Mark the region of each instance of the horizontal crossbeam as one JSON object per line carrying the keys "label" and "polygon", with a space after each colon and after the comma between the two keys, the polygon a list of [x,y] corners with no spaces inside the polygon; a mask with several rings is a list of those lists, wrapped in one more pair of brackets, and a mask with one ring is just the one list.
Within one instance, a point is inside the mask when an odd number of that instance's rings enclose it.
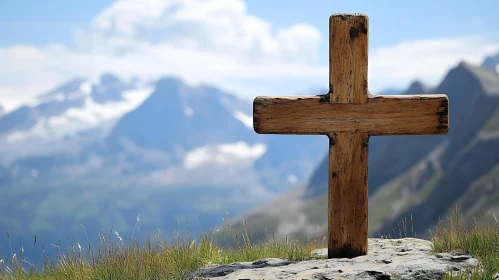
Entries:
{"label": "horizontal crossbeam", "polygon": [[262,97],[257,97],[253,104],[254,128],[257,133],[264,134],[323,134],[335,132],[351,132],[368,133],[372,135],[410,135],[445,134],[448,130],[448,96],[441,94],[433,94],[431,95],[404,95],[370,96],[365,104],[347,103],[330,103],[325,96]]}

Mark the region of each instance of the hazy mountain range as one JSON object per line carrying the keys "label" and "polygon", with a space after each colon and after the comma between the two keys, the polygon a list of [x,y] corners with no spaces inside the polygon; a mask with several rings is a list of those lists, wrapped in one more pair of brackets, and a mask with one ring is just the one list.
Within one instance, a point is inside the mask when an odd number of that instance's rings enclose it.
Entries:
{"label": "hazy mountain range", "polygon": [[[125,237],[133,231],[137,216],[140,215],[140,235],[145,236],[158,228],[168,232],[185,229],[195,236],[201,231],[220,226],[223,218],[232,219],[245,215],[255,231],[264,227],[281,234],[308,235],[323,234],[326,214],[327,170],[324,159],[329,139],[320,136],[258,135],[253,131],[251,102],[209,85],[188,85],[176,77],[164,77],[154,81],[122,80],[108,72],[97,79],[76,78],[40,95],[30,103],[0,115],[0,178],[1,198],[0,231],[28,242],[36,234],[39,239],[52,244],[59,238],[86,240],[81,225],[95,238],[100,230],[115,230]],[[497,195],[499,114],[498,110],[499,76],[488,67],[478,67],[462,63],[449,72],[440,85],[432,89],[419,82],[412,83],[405,93],[446,93],[450,97],[451,129],[446,136],[425,136],[373,137],[370,142],[370,233],[383,233],[400,217],[415,211],[419,213],[416,226],[418,231],[430,226],[456,202],[466,205],[463,209],[469,216],[487,209],[499,209],[492,195]],[[6,240],[0,240],[0,252],[11,251]],[[399,89],[387,89],[383,94],[399,93]]]}
{"label": "hazy mountain range", "polygon": [[[144,237],[158,228],[166,231],[187,230],[195,236],[204,231],[221,223],[222,219],[236,216],[251,208],[271,200],[307,177],[319,162],[325,149],[316,137],[260,136],[253,131],[251,102],[208,85],[189,86],[176,77],[164,77],[152,82],[143,82],[136,79],[124,82],[111,74],[104,74],[96,80],[77,78],[40,95],[32,102],[0,116],[0,178],[1,198],[0,231],[28,241],[36,234],[38,239],[53,243],[59,238],[80,238],[86,240],[80,225],[96,237],[101,229],[108,230],[112,227],[124,237],[133,231],[136,217],[140,214],[140,228]],[[292,147],[310,147],[291,155],[287,149],[279,148],[283,144]],[[9,251],[6,240],[0,240],[0,249]]]}

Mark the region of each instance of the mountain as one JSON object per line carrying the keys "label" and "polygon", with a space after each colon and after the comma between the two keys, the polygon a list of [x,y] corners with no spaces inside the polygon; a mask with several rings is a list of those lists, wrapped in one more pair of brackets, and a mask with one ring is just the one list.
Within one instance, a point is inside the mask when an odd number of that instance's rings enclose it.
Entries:
{"label": "mountain", "polygon": [[496,72],[499,72],[498,67],[499,69],[499,53],[495,54],[497,55],[492,55],[485,58],[482,64],[482,67],[485,68],[492,70]]}
{"label": "mountain", "polygon": [[122,82],[115,76],[111,74],[104,74],[97,81],[81,78],[75,78],[48,92],[37,96],[32,105],[24,105],[0,117],[0,138],[9,142],[24,140],[31,138],[59,138],[72,136],[79,132],[93,128],[105,122],[116,120],[123,114],[137,106],[150,94],[150,90],[144,87],[138,88],[138,83],[130,84]]}
{"label": "mountain", "polygon": [[391,95],[400,94],[405,90],[403,90],[396,88],[387,88],[385,89],[375,93],[377,95]]}
{"label": "mountain", "polygon": [[262,184],[274,192],[280,193],[309,176],[313,168],[319,161],[324,151],[324,145],[318,145],[328,140],[311,136],[293,137],[277,135],[258,135],[254,133],[251,112],[251,105],[237,98],[232,94],[223,92],[216,88],[205,85],[197,87],[188,86],[179,79],[171,77],[159,80],[156,85],[155,90],[147,100],[139,107],[123,117],[114,127],[106,141],[106,145],[111,153],[118,153],[132,146],[144,149],[157,149],[170,155],[173,161],[179,162],[189,150],[206,146],[227,143],[245,142],[248,146],[260,143],[265,145],[265,153],[254,162],[254,170],[260,175]]}
{"label": "mountain", "polygon": [[[485,68],[474,66],[463,62],[449,71],[441,83],[435,89],[430,89],[419,82],[413,82],[403,94],[432,93],[441,93],[449,95],[450,105],[450,128],[448,134],[436,136],[389,136],[371,137],[369,147],[369,235],[398,235],[399,221],[412,218],[413,229],[419,236],[427,234],[429,229],[434,227],[439,218],[445,218],[458,203],[463,214],[467,217],[478,215],[485,211],[499,212],[498,186],[499,172],[499,74]],[[309,183],[301,186],[261,208],[257,208],[244,215],[248,229],[253,230],[252,226],[257,229],[255,236],[262,238],[261,229],[281,235],[291,235],[305,241],[307,237],[322,236],[327,232],[327,160],[323,160],[311,177]],[[233,229],[241,229],[241,216],[231,221]]]}
{"label": "mountain", "polygon": [[426,94],[431,93],[432,89],[430,86],[426,85],[420,81],[418,80],[416,80],[412,82],[406,90],[401,92],[401,94]]}
{"label": "mountain", "polygon": [[[19,239],[28,240],[35,235],[48,244],[73,237],[81,243],[86,242],[80,224],[84,225],[92,241],[102,229],[118,231],[124,238],[132,233],[136,216],[141,213],[139,237],[144,237],[158,229],[174,232],[179,221],[179,231],[185,230],[185,220],[189,220],[189,230],[195,235],[221,220],[226,213],[238,213],[272,196],[260,182],[258,175],[253,169],[253,161],[265,152],[265,144],[254,141],[254,134],[248,121],[251,104],[210,86],[189,86],[175,78],[163,78],[145,87],[136,81],[125,83],[111,75],[103,75],[96,82],[89,79],[75,79],[37,97],[37,103],[20,107],[0,119],[4,140],[0,148],[3,163],[0,167],[0,188],[2,192],[0,222],[0,232],[9,233]],[[8,242],[0,240],[0,252],[10,251]],[[51,130],[59,133],[53,137],[46,137]],[[67,133],[61,133],[62,124],[68,126]]]}
{"label": "mountain", "polygon": [[162,151],[171,152],[178,148],[187,151],[201,146],[242,141],[252,144],[256,142],[256,135],[248,128],[252,127],[249,104],[237,98],[232,94],[225,93],[214,87],[204,85],[197,87],[191,87],[176,78],[163,78],[158,81],[152,94],[143,104],[120,119],[114,127],[106,140],[106,145],[111,149],[123,149],[122,141],[128,141],[139,147],[149,149],[157,149]]}
{"label": "mountain", "polygon": [[[86,240],[79,224],[84,224],[87,234],[96,236],[101,230],[113,229],[122,236],[131,235],[136,217],[140,213],[140,233],[134,233],[142,237],[158,229],[170,231],[187,231],[194,237],[211,226],[218,226],[224,217],[228,219],[265,203],[308,177],[323,155],[323,150],[314,151],[316,138],[298,137],[286,142],[277,135],[258,135],[254,133],[250,103],[210,85],[189,85],[176,77],[164,77],[145,85],[136,79],[125,83],[109,73],[96,80],[84,78],[74,79],[37,97],[35,104],[22,106],[0,118],[4,128],[0,148],[0,187],[2,191],[0,219],[0,232],[8,232],[17,238],[28,240],[35,235],[48,244],[70,236],[82,242]],[[11,249],[7,243],[0,240],[0,252]],[[268,147],[282,144],[281,152],[275,149],[270,153]],[[268,165],[265,161],[272,161],[276,165]]]}
{"label": "mountain", "polygon": [[184,158],[189,157],[190,150],[230,143],[243,143],[249,147],[266,147],[261,156],[255,158],[252,169],[259,174],[260,182],[271,192],[280,193],[299,182],[303,181],[312,172],[312,168],[318,163],[324,151],[319,144],[320,139],[311,136],[295,137],[276,135],[256,135],[253,130],[253,121],[251,115],[251,104],[237,98],[232,94],[224,92],[214,87],[203,85],[196,87],[187,85],[180,80],[172,77],[159,79],[156,85],[155,90],[147,100],[139,107],[123,117],[114,127],[106,141],[106,145],[111,153],[122,152],[131,146],[143,149],[156,149],[169,155],[173,162],[179,163]]}
{"label": "mountain", "polygon": [[[384,222],[379,231],[386,232],[396,225],[397,221],[412,214],[414,229],[421,234],[427,234],[429,229],[433,228],[439,219],[448,216],[455,205],[463,206],[462,213],[468,217],[480,215],[489,211],[497,211],[499,204],[497,199],[499,152],[499,75],[487,69],[476,67],[466,64],[462,64],[451,72],[438,88],[443,91],[448,91],[454,115],[451,110],[451,128],[444,142],[437,146],[406,174],[401,174],[393,181],[398,181],[399,188],[412,189],[408,192],[413,194],[412,203],[406,203]],[[404,180],[417,183],[400,183]],[[382,188],[391,185],[386,183]],[[481,196],[480,202],[476,199]],[[419,167],[419,172],[415,171]]]}
{"label": "mountain", "polygon": [[[109,73],[96,80],[84,78],[74,79],[38,97],[34,104],[23,106],[0,117],[1,146],[0,187],[2,194],[0,212],[0,230],[28,241],[35,234],[47,244],[55,242],[54,236],[64,238],[74,235],[76,240],[85,240],[80,224],[92,235],[111,227],[122,235],[132,234],[137,215],[140,214],[140,233],[149,234],[158,228],[173,231],[185,220],[194,237],[209,226],[218,227],[224,218],[235,221],[235,230],[243,228],[239,216],[246,213],[248,227],[262,235],[265,229],[303,238],[325,234],[327,214],[327,162],[322,160],[327,152],[328,139],[324,136],[260,135],[254,133],[251,114],[251,104],[238,98],[233,94],[208,85],[190,85],[174,77],[164,77],[147,85],[135,80],[124,82]],[[394,136],[372,137],[369,144],[370,234],[385,234],[400,218],[413,213],[416,229],[422,233],[458,202],[467,216],[484,210],[497,209],[498,132],[499,116],[497,99],[499,75],[489,70],[462,63],[451,70],[435,89],[416,81],[401,94],[444,93],[450,97],[450,133],[443,136]],[[0,251],[10,250],[8,243],[0,241]]]}

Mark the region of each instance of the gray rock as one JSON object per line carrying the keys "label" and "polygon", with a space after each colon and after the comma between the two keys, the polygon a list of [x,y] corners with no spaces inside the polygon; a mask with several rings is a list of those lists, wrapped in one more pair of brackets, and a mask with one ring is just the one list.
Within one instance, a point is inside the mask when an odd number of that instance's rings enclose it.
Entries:
{"label": "gray rock", "polygon": [[[473,269],[477,264],[477,260],[469,255],[456,251],[447,253],[431,254],[431,242],[425,240],[410,238],[402,239],[369,239],[369,255],[350,259],[346,258],[338,259],[320,259],[296,262],[292,262],[282,259],[270,258],[249,262],[234,263],[207,268],[203,268],[190,275],[190,279],[218,279],[222,280],[249,279],[294,279],[298,280],[309,279],[357,279],[361,280],[376,279],[443,279],[445,272],[463,272]],[[313,251],[312,255],[316,257],[322,257],[327,255],[327,248]]]}

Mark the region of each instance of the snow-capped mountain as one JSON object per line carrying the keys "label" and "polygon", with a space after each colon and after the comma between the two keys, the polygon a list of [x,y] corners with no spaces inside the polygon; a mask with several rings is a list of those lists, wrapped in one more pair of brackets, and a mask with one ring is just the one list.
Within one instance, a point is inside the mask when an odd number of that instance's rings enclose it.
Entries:
{"label": "snow-capped mountain", "polygon": [[485,58],[482,64],[482,67],[490,69],[496,71],[498,74],[499,72],[499,53],[495,54],[497,55],[492,55]]}
{"label": "snow-capped mountain", "polygon": [[186,151],[208,145],[231,143],[242,141],[249,144],[255,144],[257,135],[253,131],[250,104],[237,98],[232,94],[226,93],[214,87],[204,85],[198,86],[190,86],[175,78],[161,78],[155,85],[155,89],[148,99],[139,107],[125,115],[115,125],[106,141],[106,146],[113,150],[122,150],[125,146],[126,141],[138,147],[148,149],[156,149],[167,152],[178,150]]}
{"label": "snow-capped mountain", "polygon": [[[253,127],[251,103],[239,99],[235,95],[207,85],[191,86],[174,77],[165,77],[158,81],[152,94],[136,109],[123,116],[116,124],[105,141],[106,150],[112,155],[133,153],[137,157],[137,151],[156,151],[163,154],[171,165],[180,164],[193,175],[193,169],[220,166],[226,171],[230,168],[251,163],[243,173],[256,172],[261,183],[271,191],[278,193],[308,178],[312,171],[311,167],[318,163],[324,151],[324,147],[317,144],[328,139],[310,136],[294,137],[275,135],[259,135],[254,132]],[[137,171],[143,168],[135,165],[133,170]],[[209,172],[214,178],[216,172]]]}
{"label": "snow-capped mountain", "polygon": [[111,74],[105,74],[95,81],[90,79],[76,78],[46,93],[39,95],[31,105],[24,105],[0,117],[0,138],[8,142],[12,142],[34,138],[59,138],[73,136],[78,133],[117,119],[127,112],[137,107],[151,94],[151,89],[141,85],[134,80],[133,83],[124,83]]}

